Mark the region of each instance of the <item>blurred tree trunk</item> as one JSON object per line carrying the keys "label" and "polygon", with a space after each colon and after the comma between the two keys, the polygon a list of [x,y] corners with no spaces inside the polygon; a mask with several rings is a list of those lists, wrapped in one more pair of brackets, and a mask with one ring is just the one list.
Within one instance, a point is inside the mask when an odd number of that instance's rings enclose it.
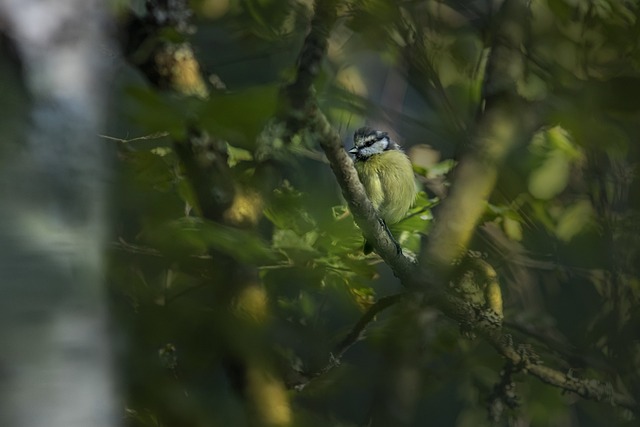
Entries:
{"label": "blurred tree trunk", "polygon": [[0,426],[94,427],[115,425],[112,370],[107,329],[106,302],[103,286],[103,246],[106,229],[106,153],[97,137],[102,126],[106,108],[105,98],[109,72],[105,62],[105,13],[99,0],[0,0],[0,29],[4,31],[0,57],[0,79],[2,86],[0,129],[2,144],[0,151],[0,334]]}

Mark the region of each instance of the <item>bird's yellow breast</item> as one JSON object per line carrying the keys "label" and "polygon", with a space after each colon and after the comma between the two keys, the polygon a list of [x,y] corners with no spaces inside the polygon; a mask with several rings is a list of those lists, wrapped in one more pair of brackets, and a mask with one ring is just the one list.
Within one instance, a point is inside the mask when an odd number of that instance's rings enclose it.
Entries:
{"label": "bird's yellow breast", "polygon": [[401,150],[389,150],[382,153],[373,155],[364,161],[356,161],[355,166],[359,176],[372,203],[380,216],[388,224],[396,223],[403,219],[415,201],[416,188],[412,166],[408,157]]}

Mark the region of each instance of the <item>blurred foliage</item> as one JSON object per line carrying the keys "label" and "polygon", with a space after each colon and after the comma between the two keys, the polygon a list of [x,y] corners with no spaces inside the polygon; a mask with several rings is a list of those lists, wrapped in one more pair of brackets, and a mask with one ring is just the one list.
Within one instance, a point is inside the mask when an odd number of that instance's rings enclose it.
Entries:
{"label": "blurred foliage", "polygon": [[[151,136],[117,142],[119,155],[119,174],[114,197],[115,230],[109,268],[113,312],[122,335],[126,418],[131,426],[241,426],[248,422],[241,398],[233,393],[221,367],[227,354],[218,337],[242,335],[227,328],[227,313],[219,308],[226,288],[231,288],[220,253],[258,269],[270,310],[267,338],[279,356],[284,378],[296,371],[316,372],[328,364],[333,350],[356,321],[379,297],[403,291],[376,255],[362,256],[363,239],[340,195],[324,157],[303,134],[287,144],[271,140],[269,156],[278,160],[283,179],[267,191],[262,216],[256,228],[241,229],[202,220],[194,214],[194,193],[170,141],[183,139],[194,125],[227,142],[230,169],[238,185],[255,185],[264,154],[257,141],[277,110],[279,89],[292,72],[311,12],[310,2],[278,0],[195,0],[195,50],[215,89],[207,101],[157,92],[126,65],[117,89],[110,137]],[[518,47],[526,59],[526,77],[516,85],[521,94],[539,114],[541,126],[529,143],[514,152],[503,169],[471,248],[496,269],[503,292],[506,325],[515,337],[531,344],[551,366],[606,382],[633,395],[640,396],[640,270],[640,186],[638,182],[640,103],[640,26],[637,3],[620,0],[532,0],[526,46]],[[428,143],[442,159],[415,166],[418,181],[425,186],[408,218],[391,228],[408,254],[417,253],[441,196],[429,190],[434,180],[446,195],[458,155],[472,135],[478,112],[482,110],[484,70],[500,2],[370,0],[345,2],[315,89],[320,103],[349,143],[350,133],[365,121],[398,134],[405,148]],[[502,361],[486,344],[461,335],[457,326],[436,313],[403,304],[378,315],[364,338],[349,350],[341,365],[291,395],[297,426],[365,426],[399,393],[385,380],[409,365],[419,386],[401,389],[410,395],[404,425],[487,426],[487,398],[498,379]],[[631,413],[605,404],[582,401],[524,375],[515,376],[520,407],[506,412],[503,425],[597,426],[633,424]],[[129,5],[142,14],[136,1]]]}

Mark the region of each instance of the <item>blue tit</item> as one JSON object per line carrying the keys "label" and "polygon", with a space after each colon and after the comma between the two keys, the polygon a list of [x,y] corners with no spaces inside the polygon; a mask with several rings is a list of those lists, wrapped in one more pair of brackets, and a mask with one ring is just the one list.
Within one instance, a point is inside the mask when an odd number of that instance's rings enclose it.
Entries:
{"label": "blue tit", "polygon": [[[401,248],[387,227],[402,220],[415,201],[416,193],[416,188],[411,161],[397,143],[391,140],[388,133],[364,127],[357,130],[354,134],[354,146],[348,153],[355,155],[354,165],[367,194],[381,220],[381,224],[394,242],[399,253],[401,253]],[[371,252],[372,246],[366,241],[364,251],[366,255]]]}

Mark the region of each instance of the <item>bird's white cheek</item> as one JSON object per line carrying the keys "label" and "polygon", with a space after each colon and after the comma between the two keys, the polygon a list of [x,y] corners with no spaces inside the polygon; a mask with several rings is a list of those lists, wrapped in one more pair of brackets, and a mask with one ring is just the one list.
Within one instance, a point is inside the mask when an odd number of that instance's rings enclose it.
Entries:
{"label": "bird's white cheek", "polygon": [[376,152],[374,148],[372,147],[364,147],[366,148],[362,148],[359,152],[359,155],[362,157],[368,157],[372,155]]}
{"label": "bird's white cheek", "polygon": [[368,157],[373,155],[376,154],[382,153],[384,150],[384,146],[382,142],[378,142],[368,147],[361,148],[359,152],[360,156],[364,157]]}

